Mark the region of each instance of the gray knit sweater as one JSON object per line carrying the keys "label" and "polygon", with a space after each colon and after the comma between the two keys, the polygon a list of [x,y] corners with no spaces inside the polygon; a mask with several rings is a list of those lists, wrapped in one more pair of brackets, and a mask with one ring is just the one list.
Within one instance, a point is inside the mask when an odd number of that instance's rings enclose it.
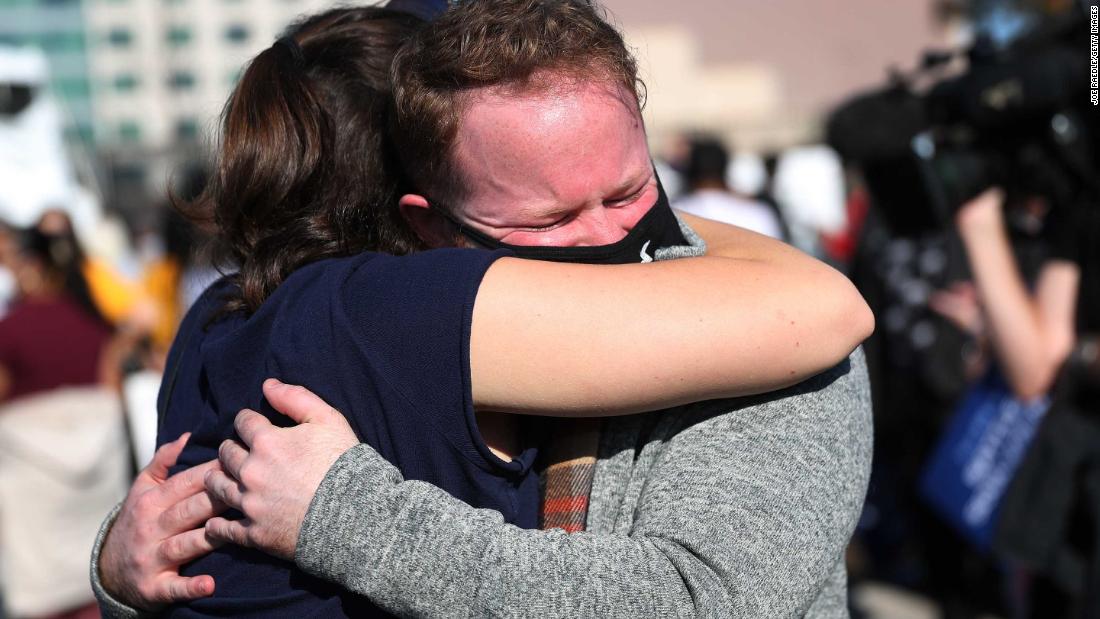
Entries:
{"label": "gray knit sweater", "polygon": [[402,480],[398,471],[364,444],[340,457],[322,484],[308,512],[296,552],[296,561],[302,569],[364,595],[397,615],[453,617],[847,617],[844,553],[862,506],[871,457],[870,408],[863,354],[858,352],[842,365],[793,389],[767,397],[698,404],[671,411],[609,421],[596,471],[587,533],[524,530],[504,523],[499,513],[471,508],[428,483]]}
{"label": "gray knit sweater", "polygon": [[[790,389],[761,396],[695,404],[667,411],[607,420],[601,440],[586,532],[532,531],[506,524],[498,512],[473,508],[428,483],[403,480],[398,470],[365,444],[349,450],[333,465],[312,501],[296,549],[296,563],[304,570],[364,596],[397,615],[443,617],[808,617],[847,617],[844,552],[859,515],[867,486],[871,456],[870,394],[861,350],[837,367]],[[111,519],[107,519],[93,555],[92,582],[106,617],[135,617],[138,613],[110,598],[99,584],[95,559]]]}

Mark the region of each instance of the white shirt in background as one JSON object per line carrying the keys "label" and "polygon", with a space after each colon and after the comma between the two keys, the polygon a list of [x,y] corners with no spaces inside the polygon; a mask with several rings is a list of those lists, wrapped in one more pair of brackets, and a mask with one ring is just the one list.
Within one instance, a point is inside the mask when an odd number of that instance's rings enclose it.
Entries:
{"label": "white shirt in background", "polygon": [[776,239],[783,240],[782,228],[776,213],[764,203],[740,197],[727,191],[715,189],[707,189],[694,192],[675,202],[674,207],[689,214],[741,227]]}

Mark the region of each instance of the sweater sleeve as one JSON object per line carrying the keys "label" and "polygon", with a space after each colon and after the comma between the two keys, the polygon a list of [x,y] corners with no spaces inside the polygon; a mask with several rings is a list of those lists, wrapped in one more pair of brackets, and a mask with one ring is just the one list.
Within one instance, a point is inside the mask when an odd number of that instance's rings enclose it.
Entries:
{"label": "sweater sleeve", "polygon": [[97,534],[92,551],[90,567],[90,578],[94,594],[99,605],[100,613],[104,619],[143,619],[155,616],[154,614],[148,613],[129,606],[113,597],[104,587],[99,572],[100,557],[106,537],[118,516],[122,504],[120,503],[106,517]]}
{"label": "sweater sleeve", "polygon": [[425,616],[671,616],[758,617],[843,616],[844,608],[828,603],[832,584],[843,588],[842,556],[862,505],[870,465],[870,409],[862,354],[857,352],[850,361],[777,397],[738,400],[733,411],[714,413],[715,403],[697,405],[694,417],[669,439],[645,480],[629,530],[621,535],[523,530],[503,523],[498,513],[469,507],[429,484],[402,480],[398,472],[365,445],[347,452],[332,468],[316,494],[299,537],[296,560],[303,569],[365,596],[395,614]]}
{"label": "sweater sleeve", "polygon": [[862,351],[856,351],[846,362],[799,385],[776,394],[725,401],[714,411],[715,402],[694,405],[695,413],[669,440],[644,482],[631,535],[641,531],[679,541],[678,569],[693,582],[693,602],[702,615],[736,617],[846,617],[844,553],[861,513],[870,473],[872,433],[870,396]]}
{"label": "sweater sleeve", "polygon": [[299,537],[295,561],[304,570],[371,599],[374,603],[399,616],[445,617],[600,616],[691,616],[691,592],[665,553],[669,543],[656,539],[526,530],[505,523],[497,512],[472,508],[428,483],[402,480],[398,471],[364,444],[346,452],[330,470],[314,498]]}

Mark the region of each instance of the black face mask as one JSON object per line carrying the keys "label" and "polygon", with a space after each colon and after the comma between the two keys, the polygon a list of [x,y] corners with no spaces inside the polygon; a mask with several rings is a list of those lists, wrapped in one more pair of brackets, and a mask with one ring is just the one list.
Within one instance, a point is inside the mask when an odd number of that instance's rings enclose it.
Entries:
{"label": "black face mask", "polygon": [[662,186],[658,178],[658,198],[652,207],[637,223],[624,238],[612,244],[599,246],[565,247],[541,246],[523,246],[504,243],[458,221],[450,213],[440,210],[443,215],[458,227],[461,234],[478,246],[489,249],[508,249],[520,258],[558,262],[598,264],[623,264],[652,262],[656,250],[669,247],[687,245]]}

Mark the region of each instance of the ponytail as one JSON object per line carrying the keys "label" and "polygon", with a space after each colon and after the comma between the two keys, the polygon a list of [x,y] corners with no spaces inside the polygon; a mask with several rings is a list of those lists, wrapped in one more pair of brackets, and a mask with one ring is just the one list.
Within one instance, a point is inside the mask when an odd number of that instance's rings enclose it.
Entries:
{"label": "ponytail", "polygon": [[420,248],[419,242],[398,215],[399,168],[385,132],[389,98],[388,70],[394,51],[420,21],[406,14],[373,7],[333,10],[306,20],[251,61],[223,111],[222,137],[213,177],[200,196],[183,210],[194,219],[213,221],[231,260],[238,265],[236,294],[227,300],[226,310],[252,312],[295,270],[313,261],[371,250],[402,254]]}

